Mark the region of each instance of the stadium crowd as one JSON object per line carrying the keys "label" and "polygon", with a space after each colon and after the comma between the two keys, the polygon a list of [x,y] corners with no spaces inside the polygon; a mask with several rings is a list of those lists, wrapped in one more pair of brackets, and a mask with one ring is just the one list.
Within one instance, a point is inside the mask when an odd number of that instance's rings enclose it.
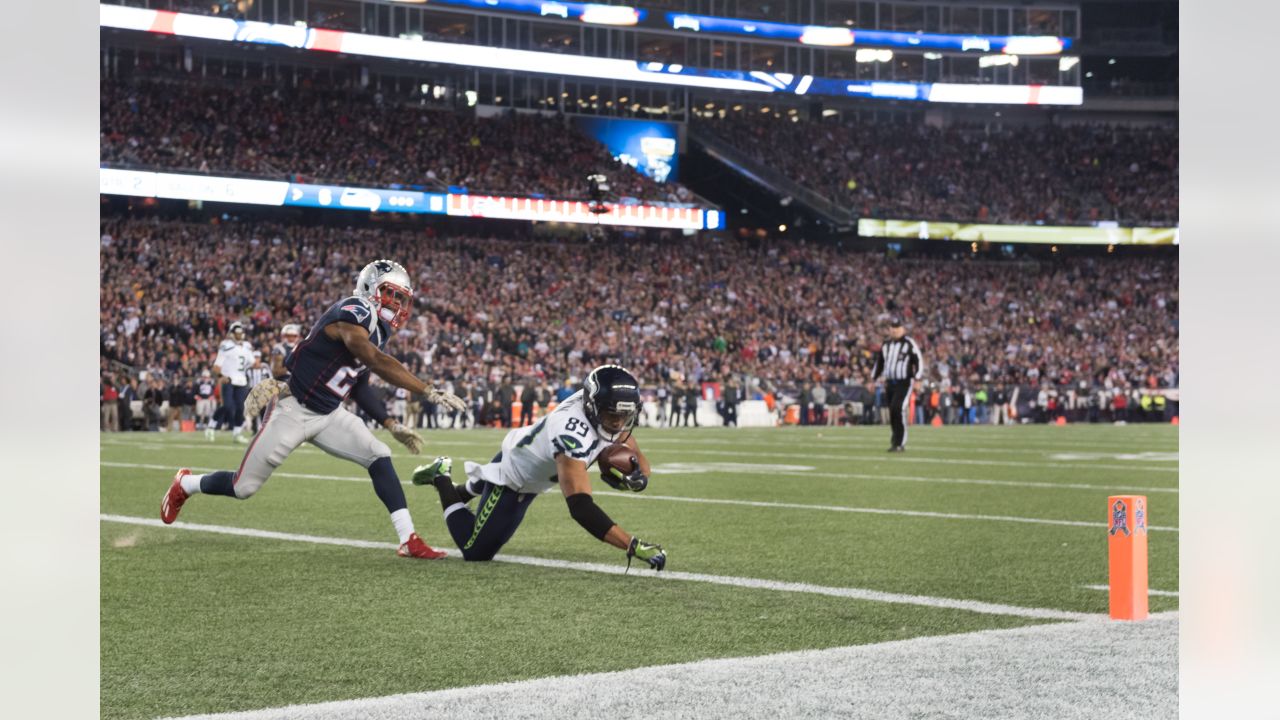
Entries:
{"label": "stadium crowd", "polygon": [[149,68],[146,75],[123,81],[104,76],[101,85],[100,143],[102,163],[214,173],[238,173],[275,178],[385,187],[412,186],[441,190],[457,185],[473,191],[589,200],[588,174],[605,173],[614,195],[652,201],[689,202],[694,196],[679,183],[660,184],[614,159],[605,147],[573,127],[564,117],[508,113],[494,118],[479,118],[471,111],[453,111],[426,106],[424,96],[394,98],[375,89],[362,89],[302,71],[297,86],[284,82],[223,81]]}
{"label": "stadium crowd", "polygon": [[1081,224],[1113,220],[1125,225],[1177,225],[1178,194],[1178,134],[1176,129],[1091,125],[1012,127],[996,130],[959,125],[942,128],[907,122],[865,122],[833,120],[794,122],[787,116],[764,113],[733,113],[724,118],[695,121],[694,127],[722,138],[763,165],[774,169],[862,217],[1004,223]]}
{"label": "stadium crowd", "polygon": [[483,408],[507,401],[512,385],[535,385],[540,393],[570,386],[600,362],[620,361],[666,398],[706,382],[737,383],[745,398],[766,394],[802,402],[819,387],[829,404],[857,399],[870,409],[878,388],[869,380],[873,357],[891,314],[905,317],[927,360],[923,393],[969,394],[972,400],[1020,389],[1066,397],[1133,393],[1178,386],[1178,275],[1176,259],[1080,258],[1047,262],[912,260],[795,241],[704,240],[694,243],[677,235],[646,240],[567,240],[439,237],[427,226],[416,229],[346,228],[226,221],[205,223],[105,218],[101,229],[101,351],[105,397],[124,391],[125,377],[141,381],[146,391],[187,393],[209,367],[231,321],[245,322],[265,361],[285,322],[309,327],[328,305],[350,293],[355,275],[370,258],[391,257],[403,262],[417,282],[417,314],[388,349],[417,372],[445,383]]}

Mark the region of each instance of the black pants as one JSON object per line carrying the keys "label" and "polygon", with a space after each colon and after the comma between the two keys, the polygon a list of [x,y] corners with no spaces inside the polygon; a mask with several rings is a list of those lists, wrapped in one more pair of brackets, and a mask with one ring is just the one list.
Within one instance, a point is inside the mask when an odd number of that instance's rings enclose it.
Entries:
{"label": "black pants", "polygon": [[478,506],[478,514],[465,507],[458,507],[445,518],[451,537],[462,553],[464,559],[470,561],[490,561],[513,535],[523,520],[526,512],[536,495],[529,493],[520,493],[505,487],[484,482]]}
{"label": "black pants", "polygon": [[912,380],[890,380],[886,382],[887,397],[887,404],[890,411],[890,418],[892,430],[891,446],[904,446],[906,441],[906,426],[904,417],[907,411],[912,383]]}
{"label": "black pants", "polygon": [[239,427],[244,423],[244,404],[250,391],[250,386],[235,386],[230,383],[223,383],[223,406],[225,410],[224,419],[230,430]]}

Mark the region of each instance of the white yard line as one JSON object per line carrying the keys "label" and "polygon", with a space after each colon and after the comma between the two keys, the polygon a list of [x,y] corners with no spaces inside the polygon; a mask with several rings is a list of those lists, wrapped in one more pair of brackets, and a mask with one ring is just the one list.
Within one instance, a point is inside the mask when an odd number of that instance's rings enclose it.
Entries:
{"label": "white yard line", "polygon": [[[912,452],[942,454],[953,452],[968,453],[1030,455],[1048,456],[1053,454],[1073,451],[1100,454],[1133,454],[1146,452],[1177,453],[1178,447],[1155,447],[1134,443],[1108,445],[1089,442],[1056,444],[1051,447],[1036,448],[1034,443],[1019,443],[1019,448],[999,448],[939,443],[928,440],[912,444]],[[771,439],[749,438],[732,439],[720,438],[674,438],[641,435],[645,447],[678,446],[690,445],[749,446],[753,447],[770,446],[794,448],[798,439],[832,447],[826,449],[837,450],[843,448],[874,451],[884,450],[884,443],[870,442],[852,442],[853,438],[813,438]],[[150,445],[171,448],[243,451],[243,446],[231,445],[224,439],[205,444],[180,442],[167,440],[172,434],[147,433],[135,441],[102,440],[100,444],[108,446],[141,448]],[[465,446],[491,448],[501,444],[500,437],[479,438],[443,437],[425,434],[428,449],[434,445],[449,447]],[[1145,459],[1141,462],[1178,462],[1171,459]],[[321,452],[308,446],[309,451]]]}
{"label": "white yard line", "polygon": [[[1048,456],[1052,454],[1073,451],[1089,451],[1100,454],[1120,454],[1146,452],[1177,453],[1178,447],[1156,447],[1146,444],[1129,443],[1108,445],[1088,442],[1059,444],[1037,447],[1036,443],[1019,443],[1017,448],[987,447],[974,447],[973,443],[963,445],[937,442],[931,438],[911,444],[914,452],[946,453],[968,453],[1034,455]],[[726,445],[733,446],[748,445],[753,447],[774,446],[794,448],[798,440],[824,446],[828,449],[885,450],[885,442],[866,441],[862,438],[812,437],[785,439],[765,439],[753,438],[733,439],[715,438],[689,439],[658,437],[647,435],[638,435],[644,447],[670,445]],[[1172,460],[1161,460],[1161,462],[1175,462]]]}
{"label": "white yard line", "polygon": [[[1105,522],[1080,521],[974,514],[961,514],[885,508],[865,508],[830,505],[820,505],[726,499],[702,498],[600,491],[596,494],[632,499],[727,505],[762,508],[791,509],[946,519],[997,522],[1008,522],[1062,526],[1100,528],[1108,527]],[[367,477],[298,473],[275,471],[272,476],[303,479],[347,481],[352,482],[371,482]],[[174,467],[148,464],[104,462],[100,465],[108,467],[177,471]],[[1177,527],[1151,526],[1149,530],[1178,532]],[[196,472],[211,472],[209,468],[190,468]],[[409,484],[406,480],[401,484]]]}
{"label": "white yard line", "polygon": [[[600,491],[594,494],[630,499],[668,501],[766,508],[795,509],[799,510],[873,514],[995,522],[1006,522],[1096,528],[1108,528],[1106,522],[1095,522],[973,514],[946,513],[927,511],[855,507],[725,499],[716,499]],[[1150,531],[1178,531],[1177,527],[1151,526]]]}
{"label": "white yard line", "polygon": [[1062,483],[1046,482],[922,476],[863,474],[859,473],[835,473],[815,471],[769,471],[758,474],[815,478],[875,480],[948,484],[965,484],[1044,489],[1061,489],[1086,490],[1113,493],[1120,492],[1179,493],[1179,488],[1121,485],[1099,485],[1080,483]]}
{"label": "white yard line", "polygon": [[552,677],[441,690],[189,717],[184,720],[313,720],[443,718],[475,720],[482,718],[708,718],[872,717],[883,720],[929,717],[1012,717],[1075,720],[1176,717],[1178,708],[1178,614],[1165,612],[1138,623],[1063,623],[916,638],[855,646],[735,658],[712,659],[610,672]]}
{"label": "white yard line", "polygon": [[[1179,592],[1175,591],[1148,589],[1148,595],[1152,596],[1167,597],[1179,597]],[[1109,585],[1085,585],[1084,588],[1099,591],[1109,591]]]}
{"label": "white yard line", "polygon": [[[866,601],[911,605],[1044,620],[1102,621],[1106,615],[1008,605],[978,601],[893,593],[868,589],[820,586],[811,584],[742,577],[671,571],[658,572],[633,572],[638,582],[655,581],[688,581],[761,590],[810,594]],[[103,514],[99,518],[107,522],[307,543],[391,550],[397,547],[392,543],[317,536],[225,526],[179,522],[166,526],[159,519]],[[524,565],[614,575],[626,575],[625,565],[578,562],[521,556],[497,555],[495,561]],[[450,553],[450,557],[457,558],[457,553]]]}
{"label": "white yard line", "polygon": [[1175,467],[1154,467],[1137,462],[1127,465],[1054,461],[1034,462],[963,459],[951,458],[923,458],[913,455],[910,449],[904,454],[890,456],[886,453],[859,455],[840,455],[797,452],[789,453],[728,450],[708,450],[691,448],[682,452],[687,455],[724,455],[738,457],[763,457],[777,459],[794,459],[855,461],[874,464],[888,464],[915,463],[1036,468],[1041,470],[1066,468],[1087,470],[1100,469],[1112,469],[1129,471],[1178,473],[1179,469]]}

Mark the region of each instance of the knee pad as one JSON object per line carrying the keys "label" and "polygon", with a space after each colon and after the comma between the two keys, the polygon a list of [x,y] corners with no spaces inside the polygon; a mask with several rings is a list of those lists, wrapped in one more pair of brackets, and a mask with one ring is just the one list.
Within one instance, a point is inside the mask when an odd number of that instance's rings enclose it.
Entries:
{"label": "knee pad", "polygon": [[380,458],[385,457],[391,457],[392,453],[388,445],[376,438],[372,438],[369,449],[371,459],[370,464]]}
{"label": "knee pad", "polygon": [[483,549],[473,549],[467,550],[460,550],[465,561],[472,562],[478,562],[491,561],[496,554],[497,550]]}
{"label": "knee pad", "polygon": [[252,496],[261,488],[264,483],[264,479],[248,478],[242,476],[237,478],[234,483],[233,491],[237,499],[246,499]]}

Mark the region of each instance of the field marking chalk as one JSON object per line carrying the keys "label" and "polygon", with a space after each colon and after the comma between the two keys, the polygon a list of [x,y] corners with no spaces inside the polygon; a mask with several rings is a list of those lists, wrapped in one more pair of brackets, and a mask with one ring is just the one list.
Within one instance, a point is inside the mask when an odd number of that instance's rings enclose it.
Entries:
{"label": "field marking chalk", "polygon": [[[645,573],[634,576],[640,581],[686,581],[761,590],[801,593],[868,601],[958,610],[995,615],[1047,620],[1086,621],[1106,622],[1106,615],[1053,609],[1025,607],[977,601],[895,593],[859,588],[830,587],[803,583],[674,571],[658,573]],[[166,526],[160,519],[108,514],[100,514],[100,521],[276,540],[375,549],[394,550],[397,546],[392,543],[308,535],[237,527],[176,522]],[[623,565],[580,562],[500,554],[493,560],[522,565],[626,576],[626,569]],[[459,558],[457,552],[450,552],[449,558]]]}

